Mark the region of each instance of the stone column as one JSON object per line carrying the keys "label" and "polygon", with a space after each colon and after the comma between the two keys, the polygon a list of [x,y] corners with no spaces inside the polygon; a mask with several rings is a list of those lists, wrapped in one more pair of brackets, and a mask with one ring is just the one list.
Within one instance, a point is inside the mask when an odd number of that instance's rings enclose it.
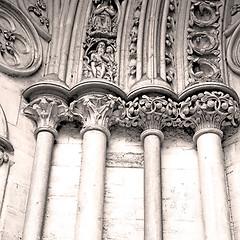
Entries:
{"label": "stone column", "polygon": [[221,128],[226,125],[235,124],[238,117],[238,107],[236,101],[226,93],[214,91],[208,93],[207,91],[193,96],[180,103],[180,114],[183,119],[183,125],[186,127],[190,126],[196,131],[193,138],[196,143],[198,152],[199,172],[202,204],[203,210],[203,221],[206,239],[232,240],[229,217],[229,211],[227,193],[224,160],[221,139],[223,135]]}
{"label": "stone column", "polygon": [[28,117],[32,119],[37,123],[37,127],[35,131],[36,139],[36,144],[35,157],[33,165],[32,173],[27,206],[23,236],[23,240],[36,240],[41,239],[44,215],[45,211],[47,192],[49,177],[52,155],[54,140],[57,134],[56,128],[58,124],[61,120],[65,119],[68,108],[66,104],[62,100],[52,97],[39,97],[34,100],[27,105],[24,109],[24,114]]}
{"label": "stone column", "polygon": [[70,108],[75,116],[84,124],[80,134],[83,140],[82,160],[79,186],[78,203],[75,236],[75,240],[85,239],[92,240],[102,240],[102,235],[103,207],[104,197],[105,171],[106,151],[107,141],[110,136],[110,133],[108,129],[110,124],[109,120],[112,115],[113,111],[117,107],[118,98],[104,94],[93,94],[82,97],[71,103]]}
{"label": "stone column", "polygon": [[10,168],[11,164],[10,160],[9,162],[9,157],[6,153],[3,147],[0,146],[0,217],[1,215],[4,198],[6,187],[7,182]]}
{"label": "stone column", "polygon": [[141,137],[143,143],[144,153],[144,240],[159,240],[163,239],[163,232],[162,203],[162,198],[161,189],[162,185],[161,174],[161,143],[164,138],[164,136],[161,130],[163,127],[172,125],[172,121],[177,117],[177,104],[163,96],[151,97],[145,95],[140,98],[137,98],[133,101],[128,103],[127,114],[125,121],[127,120],[126,125],[135,126],[140,126],[143,130]]}

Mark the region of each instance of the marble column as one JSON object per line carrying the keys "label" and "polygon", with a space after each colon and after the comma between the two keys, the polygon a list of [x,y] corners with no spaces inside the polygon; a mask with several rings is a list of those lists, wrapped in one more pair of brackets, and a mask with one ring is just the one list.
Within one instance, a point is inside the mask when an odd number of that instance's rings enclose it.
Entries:
{"label": "marble column", "polygon": [[82,159],[79,187],[77,216],[75,234],[75,240],[85,239],[92,240],[102,240],[102,231],[104,194],[105,174],[106,151],[108,138],[110,137],[109,126],[109,120],[116,106],[117,98],[110,95],[102,94],[92,94],[80,98],[77,100],[71,103],[70,108],[75,116],[84,124],[80,134],[83,140]]}
{"label": "marble column", "polygon": [[203,218],[205,233],[208,239],[231,240],[231,235],[229,213],[229,209],[227,195],[226,182],[224,168],[225,170],[223,152],[221,143],[221,139],[223,135],[221,130],[214,128],[206,128],[196,132],[194,136],[196,143],[198,152],[199,172],[200,181],[201,197],[203,212]]}
{"label": "marble column", "polygon": [[68,109],[67,105],[59,99],[52,97],[39,97],[34,100],[27,105],[24,109],[24,114],[28,117],[32,119],[37,123],[37,127],[35,131],[36,141],[36,146],[35,155],[32,172],[26,213],[24,229],[23,234],[23,240],[36,240],[41,239],[42,235],[42,231],[47,195],[47,191],[50,171],[53,147],[55,138],[57,134],[56,128],[59,122],[66,117],[66,113]]}
{"label": "marble column", "polygon": [[205,235],[205,239],[232,240],[229,215],[229,211],[226,182],[224,158],[221,141],[223,134],[221,130],[223,126],[230,125],[235,125],[239,115],[238,103],[228,94],[218,91],[205,91],[192,96],[180,103],[180,108],[179,112],[183,122],[183,126],[193,128],[195,132],[193,139],[197,146],[198,155],[199,171],[201,196],[203,215],[203,220]]}
{"label": "marble column", "polygon": [[164,138],[164,136],[161,130],[163,127],[172,125],[173,121],[177,116],[177,103],[164,96],[153,96],[144,95],[127,103],[127,107],[125,120],[127,126],[140,126],[143,130],[141,137],[143,143],[144,153],[144,240],[159,240],[163,239],[163,229],[162,206],[162,197],[161,190],[162,186],[161,171],[161,144]]}
{"label": "marble column", "polygon": [[4,197],[7,183],[9,172],[11,166],[11,162],[9,161],[9,157],[6,153],[3,147],[0,146],[0,217],[1,215],[3,205]]}
{"label": "marble column", "polygon": [[141,138],[143,143],[144,151],[144,240],[158,240],[162,239],[162,205],[161,182],[162,184],[161,177],[161,142],[163,141],[164,137],[163,133],[159,130],[155,129],[147,129],[141,134]]}

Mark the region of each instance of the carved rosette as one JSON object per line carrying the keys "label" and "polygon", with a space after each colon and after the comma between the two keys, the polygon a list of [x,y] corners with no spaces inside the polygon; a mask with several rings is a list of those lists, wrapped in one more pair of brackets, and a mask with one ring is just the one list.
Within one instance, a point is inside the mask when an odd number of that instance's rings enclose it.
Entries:
{"label": "carved rosette", "polygon": [[109,94],[92,94],[88,95],[82,97],[77,100],[73,101],[70,105],[70,110],[73,115],[73,117],[83,123],[83,128],[94,127],[102,127],[108,130],[110,126],[116,123],[118,118],[124,110],[124,102],[118,97],[113,96]]}
{"label": "carved rosette", "polygon": [[222,82],[220,67],[219,60],[220,62],[220,43],[218,39],[219,32],[220,28],[220,14],[219,9],[222,4],[220,0],[203,1],[197,0],[191,0],[190,15],[189,24],[187,40],[188,38],[188,50],[187,48],[188,56],[187,58],[189,63],[189,81],[188,85],[205,82]]}
{"label": "carved rosette", "polygon": [[166,126],[172,126],[177,118],[178,112],[177,108],[178,104],[171,99],[164,96],[148,96],[144,95],[140,98],[136,98],[132,101],[127,102],[125,110],[125,116],[121,115],[119,118],[119,124],[123,126],[132,127],[140,126],[143,130],[152,129],[156,129],[160,130]]}
{"label": "carved rosette", "polygon": [[57,98],[44,96],[45,97],[39,97],[31,101],[23,110],[24,115],[35,121],[37,125],[37,130],[36,128],[35,134],[42,130],[46,130],[51,132],[55,135],[57,134],[56,129],[58,125],[61,121],[66,121],[71,119],[71,115],[70,115],[68,106],[61,100]]}
{"label": "carved rosette", "polygon": [[190,127],[196,131],[203,129],[217,129],[221,130],[223,127],[231,125],[236,127],[238,125],[240,118],[240,112],[238,103],[228,94],[218,91],[214,91],[210,92],[206,91],[194,95],[188,98],[184,101],[180,102],[179,115],[182,121],[179,121],[179,125],[185,127]]}

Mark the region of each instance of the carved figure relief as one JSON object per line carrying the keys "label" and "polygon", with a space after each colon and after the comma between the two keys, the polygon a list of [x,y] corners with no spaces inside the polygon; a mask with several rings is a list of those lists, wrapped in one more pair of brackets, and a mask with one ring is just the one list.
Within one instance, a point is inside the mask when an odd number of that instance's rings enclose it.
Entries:
{"label": "carved figure relief", "polygon": [[188,48],[189,74],[189,86],[196,83],[207,82],[222,82],[219,62],[220,58],[219,54],[220,54],[219,48],[220,44],[218,39],[220,23],[220,16],[219,9],[221,5],[221,1],[205,1],[191,0],[190,15],[188,33]]}
{"label": "carved figure relief", "polygon": [[114,82],[117,75],[117,70],[116,72],[117,65],[115,59],[116,46],[117,28],[118,23],[120,15],[120,2],[117,0],[114,1],[110,0],[93,0],[92,12],[88,23],[86,35],[86,40],[84,44],[85,53],[83,59],[83,78],[99,78]]}
{"label": "carved figure relief", "polygon": [[0,70],[6,73],[13,75],[27,76],[33,73],[40,67],[42,59],[42,48],[37,34],[34,28],[21,12],[12,5],[4,2],[0,2],[0,66]]}
{"label": "carved figure relief", "polygon": [[129,74],[131,78],[136,78],[136,73],[137,55],[137,47],[138,33],[139,23],[141,11],[142,4],[142,0],[138,0],[140,1],[136,1],[136,7],[134,11],[133,18],[133,24],[130,32],[130,36],[129,55],[129,65],[130,71],[129,69]]}

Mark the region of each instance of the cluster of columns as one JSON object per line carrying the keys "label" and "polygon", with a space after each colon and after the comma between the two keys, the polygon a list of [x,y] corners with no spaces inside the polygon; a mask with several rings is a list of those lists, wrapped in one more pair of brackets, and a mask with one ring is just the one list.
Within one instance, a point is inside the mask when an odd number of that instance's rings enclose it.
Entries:
{"label": "cluster of columns", "polygon": [[54,140],[57,135],[56,127],[61,120],[68,120],[70,116],[79,120],[83,125],[80,135],[83,140],[81,178],[80,176],[77,216],[76,223],[75,240],[86,239],[93,240],[102,239],[102,226],[104,195],[105,167],[107,144],[110,135],[109,128],[113,121],[128,126],[140,126],[143,130],[141,135],[144,151],[144,240],[163,240],[163,229],[161,185],[161,147],[164,137],[162,130],[165,126],[182,125],[186,127],[191,126],[195,131],[194,139],[198,150],[200,181],[203,212],[203,220],[206,239],[231,240],[229,217],[229,212],[225,182],[224,163],[221,140],[223,134],[221,130],[222,124],[228,122],[233,123],[233,119],[237,120],[237,115],[239,111],[237,103],[228,95],[225,100],[234,102],[234,109],[229,110],[230,106],[218,107],[219,96],[213,94],[211,101],[206,107],[201,97],[192,101],[177,103],[166,97],[159,97],[143,96],[135,101],[126,103],[120,99],[108,94],[97,93],[83,96],[72,102],[69,107],[66,101],[57,97],[41,96],[34,99],[24,108],[25,115],[36,121],[37,127],[35,133],[37,141],[35,157],[33,168],[23,235],[23,240],[36,240],[41,238],[44,214],[46,202],[49,176]]}

